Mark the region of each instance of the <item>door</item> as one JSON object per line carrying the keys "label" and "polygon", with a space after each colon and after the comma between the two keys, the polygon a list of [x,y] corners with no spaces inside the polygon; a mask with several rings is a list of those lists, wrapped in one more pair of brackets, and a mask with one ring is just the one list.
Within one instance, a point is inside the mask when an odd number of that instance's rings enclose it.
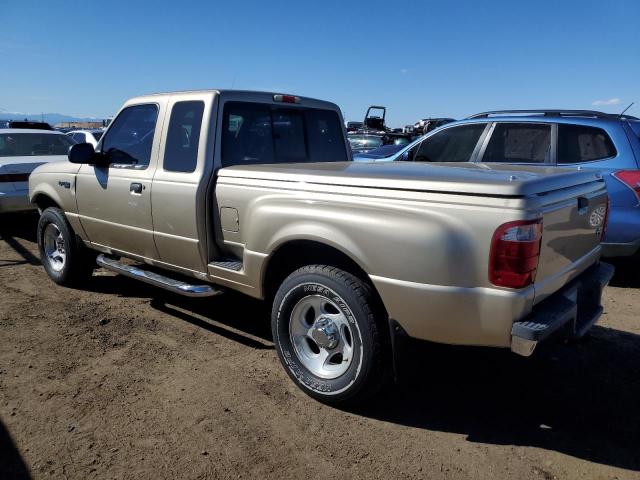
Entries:
{"label": "door", "polygon": [[76,191],[79,217],[88,238],[92,243],[129,255],[154,259],[158,257],[153,237],[153,227],[151,207],[151,182],[156,166],[159,138],[158,118],[163,111],[161,102],[126,106],[118,115],[110,126],[98,148],[107,158],[109,167],[99,167],[92,165],[82,165],[77,176]]}
{"label": "door", "polygon": [[[165,125],[162,137],[166,139],[160,153],[160,159],[153,179],[152,200],[154,207],[154,236],[160,260],[165,263],[195,272],[206,273],[206,240],[207,236],[206,199],[208,183],[202,178],[210,178],[213,166],[212,139],[207,133],[210,123],[210,111],[213,97],[208,94],[189,94],[172,95],[167,108],[168,120]],[[206,154],[208,140],[211,140],[209,158]]]}

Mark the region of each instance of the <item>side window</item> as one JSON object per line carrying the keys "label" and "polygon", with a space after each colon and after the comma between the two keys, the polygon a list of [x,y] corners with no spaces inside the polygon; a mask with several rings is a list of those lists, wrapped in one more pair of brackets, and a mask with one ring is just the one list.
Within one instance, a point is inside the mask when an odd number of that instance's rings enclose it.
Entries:
{"label": "side window", "polygon": [[204,102],[200,101],[186,101],[175,103],[172,109],[169,126],[164,156],[164,170],[178,172],[193,172],[196,168],[200,133],[204,108]]}
{"label": "side window", "polygon": [[587,126],[558,124],[558,154],[557,163],[574,163],[598,160],[615,156],[617,152],[608,134],[603,129]]}
{"label": "side window", "polygon": [[129,106],[117,116],[103,140],[102,145],[102,152],[108,155],[110,163],[121,164],[130,164],[138,166],[148,166],[150,159],[152,146],[158,113],[158,107],[152,104]]}
{"label": "side window", "polygon": [[73,140],[77,142],[78,143],[85,143],[86,141],[85,134],[78,132],[72,135]]}
{"label": "side window", "polygon": [[413,152],[409,152],[409,160],[425,162],[465,162],[470,161],[471,156],[486,126],[485,122],[476,124],[470,124],[448,128],[437,133],[429,137],[422,141],[413,154]]}
{"label": "side window", "polygon": [[497,123],[494,129],[482,160],[484,162],[525,163],[544,163],[550,161],[551,147],[551,126],[546,124],[525,124]]}

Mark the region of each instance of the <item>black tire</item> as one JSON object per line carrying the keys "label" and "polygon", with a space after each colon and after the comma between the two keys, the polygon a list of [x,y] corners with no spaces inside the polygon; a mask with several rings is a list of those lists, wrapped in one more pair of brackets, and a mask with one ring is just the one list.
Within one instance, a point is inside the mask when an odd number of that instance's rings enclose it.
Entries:
{"label": "black tire", "polygon": [[[384,362],[386,351],[384,347],[385,318],[378,308],[371,287],[358,277],[334,267],[321,265],[310,265],[298,269],[285,279],[276,293],[272,310],[272,331],[277,353],[287,373],[301,390],[320,401],[331,404],[361,402],[377,392],[388,377],[388,362]],[[322,301],[326,298],[332,309],[338,308],[337,313],[327,314],[342,318],[348,334],[341,336],[338,345],[350,343],[351,351],[349,363],[346,367],[339,362],[346,362],[339,352],[337,368],[347,368],[335,378],[324,378],[309,370],[302,359],[306,358],[299,343],[294,345],[292,337],[301,338],[291,332],[291,322],[296,322],[293,313],[303,302],[308,302],[311,296]],[[316,319],[309,322],[311,332],[318,323],[318,311],[310,315]],[[318,351],[331,357],[331,347],[323,349],[316,344]],[[311,348],[315,340],[311,340]]]}
{"label": "black tire", "polygon": [[[75,286],[90,277],[95,266],[95,255],[80,243],[62,210],[55,207],[49,207],[43,211],[38,222],[37,235],[39,250],[41,261],[48,275],[55,283],[65,286]],[[46,253],[51,245],[49,231],[57,231],[62,242],[62,247],[64,254],[64,260],[56,262]],[[50,255],[55,256],[59,252],[55,252]],[[63,257],[57,255],[58,260]]]}

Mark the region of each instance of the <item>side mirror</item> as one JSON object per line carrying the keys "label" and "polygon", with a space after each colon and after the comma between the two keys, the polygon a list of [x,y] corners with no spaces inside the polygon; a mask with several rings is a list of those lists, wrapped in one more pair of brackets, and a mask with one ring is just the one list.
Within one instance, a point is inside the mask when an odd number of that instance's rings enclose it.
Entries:
{"label": "side mirror", "polygon": [[404,152],[403,153],[398,160],[401,161],[408,161],[409,159],[409,152],[408,150]]}
{"label": "side mirror", "polygon": [[70,147],[68,155],[68,158],[71,163],[80,164],[92,164],[98,167],[107,167],[109,164],[106,156],[100,152],[95,152],[93,145],[86,143],[79,143],[81,144],[76,144]]}
{"label": "side mirror", "polygon": [[90,163],[93,158],[95,154],[94,148],[91,144],[87,143],[79,143],[71,146],[68,153],[68,158],[71,163],[78,164],[86,164]]}

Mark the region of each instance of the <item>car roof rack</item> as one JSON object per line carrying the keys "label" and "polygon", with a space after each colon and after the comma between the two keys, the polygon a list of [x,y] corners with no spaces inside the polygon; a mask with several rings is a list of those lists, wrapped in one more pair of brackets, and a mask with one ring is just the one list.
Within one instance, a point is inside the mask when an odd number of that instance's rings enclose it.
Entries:
{"label": "car roof rack", "polygon": [[469,116],[468,119],[483,118],[487,118],[491,116],[510,114],[522,115],[529,114],[553,117],[588,117],[614,119],[616,118],[627,119],[636,119],[638,118],[628,115],[622,115],[590,110],[574,110],[552,109],[535,109],[533,110],[500,110],[483,112]]}

